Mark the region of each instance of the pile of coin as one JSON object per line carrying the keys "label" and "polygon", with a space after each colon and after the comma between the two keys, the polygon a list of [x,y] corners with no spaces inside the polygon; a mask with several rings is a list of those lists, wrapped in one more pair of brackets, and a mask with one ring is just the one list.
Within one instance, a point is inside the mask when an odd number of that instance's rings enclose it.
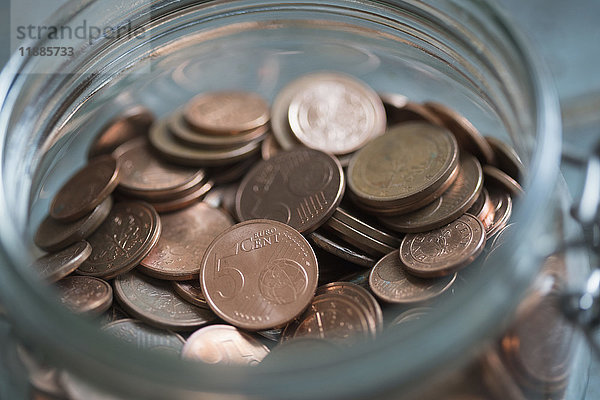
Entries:
{"label": "pile of coin", "polygon": [[[148,125],[152,113],[138,106],[101,131],[91,147],[89,162],[60,188],[35,236],[35,244],[51,253],[32,264],[44,280],[56,283],[62,301],[78,313],[101,316],[107,332],[126,330],[131,342],[151,349],[156,340],[182,356],[210,363],[256,364],[269,359],[270,348],[295,346],[294,342],[316,338],[344,346],[375,338],[385,325],[400,325],[419,317],[424,305],[431,306],[453,287],[459,273],[482,253],[487,240],[506,227],[512,213],[512,199],[521,194],[522,165],[515,151],[497,139],[483,137],[465,117],[437,103],[416,104],[400,95],[378,94],[364,83],[348,75],[330,72],[305,75],[284,86],[271,107],[258,94],[234,91],[202,93],[174,113]],[[386,307],[390,304],[404,305],[401,309]],[[112,305],[113,292],[118,304]]]}

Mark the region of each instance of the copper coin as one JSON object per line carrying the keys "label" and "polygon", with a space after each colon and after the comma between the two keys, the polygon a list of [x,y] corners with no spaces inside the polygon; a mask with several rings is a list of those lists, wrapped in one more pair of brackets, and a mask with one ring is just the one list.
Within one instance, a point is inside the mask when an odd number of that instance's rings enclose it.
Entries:
{"label": "copper coin", "polygon": [[524,175],[524,166],[520,158],[515,149],[499,139],[491,136],[484,137],[494,152],[496,165],[500,170],[504,172],[517,182],[520,182]]}
{"label": "copper coin", "polygon": [[228,165],[242,160],[260,150],[260,142],[253,142],[240,146],[223,149],[205,149],[191,147],[178,142],[171,134],[167,126],[168,121],[164,119],[154,124],[150,130],[149,139],[151,144],[164,158],[177,164],[199,167]]}
{"label": "copper coin", "polygon": [[281,90],[279,92],[274,100],[271,110],[271,128],[274,136],[277,142],[282,149],[287,150],[300,146],[301,144],[294,135],[291,129],[288,116],[290,103],[298,90],[300,90],[304,83],[310,80],[302,77],[290,83]]}
{"label": "copper coin", "polygon": [[369,310],[349,296],[332,293],[327,293],[322,295],[316,296],[306,311],[298,318],[289,324],[285,329],[282,336],[284,341],[299,338],[312,337],[350,344],[354,344],[362,340],[373,338],[369,326]]}
{"label": "copper coin", "polygon": [[388,127],[396,124],[414,121],[424,121],[441,126],[442,124],[439,117],[425,106],[421,104],[410,101],[406,96],[389,93],[379,93],[386,111]]}
{"label": "copper coin", "polygon": [[377,257],[390,252],[394,250],[394,248],[371,237],[338,220],[334,217],[331,217],[326,223],[326,227],[336,235],[346,242],[352,245],[370,255]]}
{"label": "copper coin", "polygon": [[108,196],[105,200],[95,207],[93,211],[82,218],[72,222],[61,222],[54,219],[50,216],[45,218],[37,229],[34,240],[35,244],[42,249],[50,252],[60,250],[84,239],[91,235],[104,221],[108,216],[112,208],[113,202],[112,197]]}
{"label": "copper coin", "polygon": [[250,335],[230,325],[213,325],[202,328],[191,335],[186,342],[181,355],[185,358],[198,360],[208,364],[239,365],[255,366],[259,364],[269,352],[268,348],[259,341]]}
{"label": "copper coin", "polygon": [[87,165],[81,169],[63,185],[54,198],[50,207],[50,216],[57,220],[68,222],[73,222],[83,217],[90,212],[110,195],[117,185],[119,180],[119,165],[116,159],[108,155],[104,155],[89,161]]}
{"label": "copper coin", "polygon": [[424,279],[415,277],[406,272],[405,268],[400,259],[398,250],[388,254],[378,261],[374,268],[371,271],[369,278],[369,285],[374,294],[380,299],[388,303],[405,304],[411,304],[423,302],[436,297],[447,291],[453,284],[457,277],[456,273],[442,278]]}
{"label": "copper coin", "polygon": [[488,200],[489,200],[489,195],[487,191],[484,187],[474,203],[471,207],[467,212],[477,217],[481,220],[482,214],[486,214],[484,209]]}
{"label": "copper coin", "polygon": [[360,232],[391,247],[400,247],[401,239],[394,234],[386,231],[377,225],[376,221],[371,221],[368,215],[363,215],[357,216],[356,212],[349,209],[343,208],[340,205],[336,210],[332,216],[333,217]]}
{"label": "copper coin", "polygon": [[211,309],[224,320],[238,327],[250,330],[263,330],[281,326],[294,318],[302,312],[310,302],[316,288],[318,279],[318,268],[316,256],[308,243],[301,234],[289,226],[279,222],[270,220],[251,220],[231,227],[216,238],[209,247],[204,256],[200,276],[202,290]]}
{"label": "copper coin", "polygon": [[300,148],[280,153],[268,160],[259,162],[246,176],[238,188],[236,199],[236,213],[240,221],[261,218],[266,218],[283,222],[304,233],[312,232],[321,225],[332,215],[342,198],[345,187],[344,175],[340,164],[335,158],[319,151],[306,148]]}
{"label": "copper coin", "polygon": [[175,138],[185,144],[196,147],[215,148],[224,148],[242,145],[258,140],[262,140],[268,134],[269,130],[268,124],[251,130],[234,135],[222,135],[204,134],[196,131],[186,123],[181,111],[177,111],[168,118],[168,128]]}
{"label": "copper coin", "polygon": [[144,273],[159,279],[170,280],[189,280],[197,277],[200,271],[202,259],[210,243],[222,232],[233,225],[233,221],[223,212],[213,208],[202,202],[198,202],[194,205],[178,212],[163,214],[161,218],[162,229],[160,237],[156,245],[140,263],[139,270]]}
{"label": "copper coin", "polygon": [[113,299],[113,292],[111,286],[103,280],[97,278],[84,276],[69,276],[55,283],[59,293],[59,298],[61,303],[72,311],[79,314],[87,314],[100,315],[111,306]]}
{"label": "copper coin", "polygon": [[223,91],[202,94],[190,100],[184,108],[183,115],[186,121],[196,129],[203,132],[224,135],[237,133],[254,129],[266,124],[269,120],[269,106],[263,98],[254,93],[235,91]]}
{"label": "copper coin", "polygon": [[448,179],[458,167],[458,147],[451,133],[445,129],[424,122],[414,122],[399,125],[389,130],[387,134],[370,142],[353,157],[348,170],[348,185],[350,190],[361,202],[374,207],[392,207],[400,205],[413,204],[425,199],[443,186],[448,187],[451,183]]}
{"label": "copper coin", "polygon": [[432,307],[415,307],[403,312],[396,317],[394,319],[390,324],[390,326],[403,326],[419,320],[425,317],[432,311]]}
{"label": "copper coin", "polygon": [[487,237],[490,238],[497,234],[502,229],[507,225],[512,213],[512,197],[504,190],[494,186],[490,186],[488,189],[491,201],[494,206],[494,218],[493,222],[486,233]]}
{"label": "copper coin", "polygon": [[183,281],[174,281],[172,282],[175,292],[183,299],[190,303],[199,307],[209,308],[203,293],[202,292],[201,286],[198,280],[194,279],[195,280]]}
{"label": "copper coin", "polygon": [[256,334],[260,335],[260,336],[273,342],[279,343],[281,340],[281,335],[283,330],[280,328],[276,329],[274,329],[259,331],[256,332]]}
{"label": "copper coin", "polygon": [[482,221],[469,214],[464,214],[460,218],[441,228],[428,232],[406,235],[400,247],[400,258],[409,273],[416,276],[426,278],[450,275],[462,267],[472,262],[481,252],[485,243],[486,236]]}
{"label": "copper coin", "polygon": [[192,330],[215,320],[216,316],[208,309],[194,306],[177,296],[169,282],[154,279],[136,271],[132,271],[116,278],[114,282],[115,294],[120,303],[128,313],[154,326],[177,331]]}
{"label": "copper coin", "polygon": [[302,77],[303,83],[291,99],[288,111],[288,117],[291,130],[299,141],[308,147],[334,154],[347,154],[357,150],[370,140],[385,133],[386,123],[385,110],[380,98],[369,86],[353,77],[337,73],[314,73]]}
{"label": "copper coin", "polygon": [[75,271],[91,254],[92,248],[88,242],[84,241],[80,241],[64,249],[57,253],[49,254],[38,259],[31,265],[34,270],[38,272],[41,278],[50,282],[55,282],[65,277]]}
{"label": "copper coin", "polygon": [[209,205],[214,208],[219,208],[227,212],[231,217],[235,216],[235,199],[237,191],[238,185],[236,184],[229,184],[227,185],[217,186],[210,191],[206,196],[203,201]]}
{"label": "copper coin", "polygon": [[502,171],[490,165],[486,165],[483,169],[484,174],[487,185],[496,185],[502,188],[508,192],[511,196],[515,197],[519,197],[525,193],[519,183]]}
{"label": "copper coin", "polygon": [[458,176],[454,182],[443,195],[429,205],[413,212],[397,216],[392,216],[379,219],[383,224],[389,228],[401,232],[424,232],[438,228],[445,225],[461,216],[474,204],[481,192],[483,187],[483,174],[481,166],[475,157],[465,154],[461,156],[460,169]]}
{"label": "copper coin", "polygon": [[160,235],[161,225],[159,216],[151,206],[142,202],[125,202],[115,204],[108,217],[104,222],[88,239],[92,247],[92,254],[78,269],[78,274],[100,277],[107,279],[113,278],[132,269],[147,255],[157,242]]}
{"label": "copper coin", "polygon": [[104,326],[110,323],[115,322],[120,320],[129,319],[129,317],[121,307],[114,301],[111,307],[107,311],[103,313],[99,320],[101,326]]}
{"label": "copper coin", "polygon": [[350,245],[342,242],[333,238],[325,232],[317,231],[318,232],[313,232],[306,237],[311,243],[325,251],[351,263],[367,268],[372,267],[376,262],[376,260]]}
{"label": "copper coin", "polygon": [[332,293],[351,297],[356,302],[360,303],[369,311],[369,315],[373,317],[370,321],[370,327],[372,336],[375,337],[378,331],[380,331],[383,325],[383,316],[381,308],[371,293],[364,288],[350,282],[333,282],[317,288],[316,296],[328,293]]}
{"label": "copper coin", "polygon": [[180,335],[166,330],[154,328],[143,323],[143,322],[131,319],[125,319],[110,323],[101,329],[107,333],[140,349],[180,356],[184,347],[185,341]]}
{"label": "copper coin", "polygon": [[210,192],[214,184],[211,180],[203,184],[198,185],[189,193],[183,197],[161,202],[152,202],[150,203],[155,210],[160,213],[167,213],[179,211],[198,203],[206,194]]}
{"label": "copper coin", "polygon": [[123,193],[138,197],[144,200],[153,201],[168,200],[201,183],[205,178],[205,172],[196,168],[188,168],[170,164],[157,157],[145,139],[141,138],[126,143],[117,148],[113,154],[118,157],[120,164],[120,177],[119,190]]}
{"label": "copper coin", "polygon": [[239,180],[244,177],[249,170],[259,161],[260,157],[257,153],[250,155],[238,162],[226,166],[218,167],[210,167],[206,168],[208,174],[213,182],[218,185],[223,185],[233,183],[239,184]]}
{"label": "copper coin", "polygon": [[444,105],[433,102],[428,102],[424,105],[435,113],[441,120],[443,125],[452,132],[455,136],[461,149],[473,154],[484,165],[494,163],[494,152],[488,143],[478,130],[474,127],[470,121],[458,112]]}
{"label": "copper coin", "polygon": [[154,116],[151,111],[142,106],[134,106],[108,123],[101,131],[95,139],[88,152],[88,160],[103,154],[110,154],[118,147],[122,144],[132,139],[146,135],[150,127],[154,121]]}
{"label": "copper coin", "polygon": [[262,143],[261,150],[261,156],[263,160],[268,160],[283,149],[281,147],[273,135],[268,135]]}

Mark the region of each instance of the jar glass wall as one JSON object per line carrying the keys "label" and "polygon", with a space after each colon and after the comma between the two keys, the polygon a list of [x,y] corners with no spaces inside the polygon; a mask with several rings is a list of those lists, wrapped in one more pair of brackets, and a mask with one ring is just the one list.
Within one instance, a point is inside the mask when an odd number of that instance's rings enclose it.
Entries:
{"label": "jar glass wall", "polygon": [[[19,335],[58,365],[128,398],[173,398],[194,392],[254,395],[263,398],[350,398],[409,390],[451,366],[464,365],[478,349],[504,328],[540,267],[540,260],[562,240],[562,228],[555,223],[564,211],[554,197],[560,156],[560,124],[557,98],[543,66],[498,10],[480,1],[380,1],[273,2],[253,0],[235,1],[73,2],[54,18],[53,25],[72,25],[91,20],[94,26],[126,26],[138,34],[70,41],[75,50],[70,59],[13,56],[0,78],[2,150],[0,199],[2,262],[0,285],[2,300]],[[243,89],[256,92],[271,100],[287,82],[301,75],[325,69],[353,74],[380,92],[400,93],[416,101],[433,100],[454,107],[483,132],[511,142],[527,166],[526,194],[517,205],[513,220],[518,226],[503,247],[489,257],[489,265],[425,317],[403,332],[384,333],[376,340],[329,359],[310,353],[268,368],[256,369],[203,365],[143,353],[102,334],[95,324],[66,313],[26,267],[36,251],[31,243],[32,233],[46,213],[49,201],[65,179],[84,163],[88,146],[101,126],[128,106],[142,103],[162,118],[195,95],[208,90]]]}

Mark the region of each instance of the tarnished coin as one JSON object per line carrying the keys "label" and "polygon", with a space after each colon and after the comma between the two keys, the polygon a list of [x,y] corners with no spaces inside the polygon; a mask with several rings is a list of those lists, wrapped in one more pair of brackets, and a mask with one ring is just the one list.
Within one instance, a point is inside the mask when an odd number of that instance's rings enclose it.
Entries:
{"label": "tarnished coin", "polygon": [[116,159],[108,155],[104,155],[89,161],[87,165],[81,169],[63,185],[54,198],[50,207],[50,216],[55,219],[66,222],[73,222],[83,217],[90,212],[107,198],[117,186],[119,179],[119,165]]}
{"label": "tarnished coin", "polygon": [[441,126],[442,124],[439,117],[425,106],[421,104],[413,102],[403,95],[387,93],[380,93],[379,95],[383,102],[386,111],[388,127],[396,124],[414,121],[424,121]]}
{"label": "tarnished coin", "polygon": [[150,251],[159,239],[161,228],[160,218],[154,209],[148,204],[141,202],[126,202],[115,204],[108,217],[98,229],[87,239],[92,247],[92,254],[78,269],[78,274],[100,277],[107,279],[113,278],[134,268]]}
{"label": "tarnished coin", "polygon": [[480,164],[476,158],[467,154],[461,155],[460,168],[458,176],[452,185],[439,198],[429,205],[418,210],[405,214],[397,216],[390,216],[379,219],[383,224],[389,228],[401,232],[423,232],[438,228],[456,219],[466,212],[474,203],[483,189],[483,173]]}
{"label": "tarnished coin", "polygon": [[150,204],[158,213],[168,213],[182,210],[195,204],[204,198],[204,196],[212,190],[214,184],[211,180],[205,183],[198,185],[188,194],[182,197],[160,202],[151,202]]}
{"label": "tarnished coin", "polygon": [[190,100],[184,108],[183,115],[186,121],[197,130],[207,133],[222,134],[233,134],[254,129],[266,124],[269,120],[269,106],[263,98],[254,93],[235,91],[222,91],[202,94]]}
{"label": "tarnished coin", "polygon": [[171,354],[177,356],[181,354],[185,341],[180,335],[166,330],[158,329],[147,325],[140,321],[129,319],[125,319],[110,323],[102,328],[107,333],[138,348],[146,350],[160,352],[164,354]]}
{"label": "tarnished coin", "polygon": [[88,152],[88,160],[103,154],[110,154],[118,147],[122,144],[132,139],[146,135],[155,118],[151,111],[142,106],[134,106],[108,123],[100,132],[92,144]]}
{"label": "tarnished coin", "polygon": [[431,196],[445,191],[453,182],[450,178],[458,169],[458,149],[456,141],[450,132],[445,129],[424,122],[415,122],[398,125],[390,130],[384,135],[370,142],[353,157],[348,170],[348,187],[360,202],[375,208],[382,208],[418,204]]}
{"label": "tarnished coin", "polygon": [[299,338],[312,337],[350,344],[354,344],[372,337],[369,325],[369,310],[348,296],[332,293],[327,293],[315,297],[308,309],[298,318],[289,324],[285,329],[282,336],[284,341]]}
{"label": "tarnished coin", "polygon": [[269,352],[268,348],[259,341],[250,335],[230,325],[213,325],[202,328],[191,335],[186,342],[181,355],[185,358],[197,360],[210,364],[239,365],[246,365],[251,366],[258,365],[265,357]]}
{"label": "tarnished coin", "polygon": [[432,311],[432,307],[415,307],[403,312],[393,319],[390,325],[391,327],[396,326],[404,326],[411,323],[419,320],[425,317]]}
{"label": "tarnished coin", "polygon": [[275,329],[268,329],[270,330],[257,331],[256,334],[259,335],[264,338],[273,342],[279,343],[281,340],[281,336],[283,329],[279,328]]}
{"label": "tarnished coin", "polygon": [[326,227],[336,235],[346,242],[352,245],[370,255],[377,257],[388,253],[394,250],[394,248],[367,235],[342,222],[334,217],[330,217],[326,223]]}
{"label": "tarnished coin", "polygon": [[[490,197],[489,193],[485,187],[484,187],[481,193],[476,202],[467,212],[481,220],[483,224],[487,234],[493,223],[495,216],[495,206]],[[487,235],[489,239],[489,235]]]}
{"label": "tarnished coin", "polygon": [[224,135],[204,134],[193,130],[186,122],[180,111],[177,111],[168,118],[168,128],[175,138],[188,145],[197,147],[214,148],[224,148],[243,145],[254,141],[263,139],[269,131],[268,124],[251,130],[234,135]]}
{"label": "tarnished coin", "polygon": [[162,229],[160,237],[156,245],[140,263],[139,270],[144,273],[159,279],[172,280],[189,280],[197,277],[200,271],[202,259],[206,250],[215,237],[234,224],[225,212],[212,208],[203,202],[199,202],[194,205],[178,212],[163,214],[161,218]]}
{"label": "tarnished coin", "polygon": [[120,164],[120,180],[118,188],[121,192],[130,195],[149,201],[168,200],[185,192],[201,183],[205,178],[205,172],[196,168],[188,168],[170,164],[157,157],[144,137],[126,143],[117,148],[113,154],[118,157]]}
{"label": "tarnished coin", "polygon": [[90,236],[104,221],[108,216],[113,204],[112,196],[108,196],[105,200],[100,203],[92,212],[82,218],[72,222],[61,222],[56,220],[49,216],[44,219],[37,230],[34,239],[35,244],[43,250],[51,252],[63,249]]}
{"label": "tarnished coin", "polygon": [[332,216],[338,220],[350,226],[360,232],[391,247],[399,247],[401,242],[401,238],[397,237],[397,235],[386,231],[377,225],[376,221],[372,221],[369,216],[364,214],[364,213],[357,216],[354,211],[347,209],[345,204],[343,209],[340,205]]}
{"label": "tarnished coin", "polygon": [[316,288],[318,279],[318,268],[316,256],[308,243],[301,234],[289,226],[279,222],[270,220],[251,220],[231,227],[216,238],[209,247],[204,256],[200,276],[202,290],[210,307],[219,317],[235,326],[250,330],[263,330],[281,326],[294,318],[302,312],[310,302]]}
{"label": "tarnished coin", "polygon": [[228,165],[242,160],[260,150],[260,142],[255,141],[240,146],[222,149],[210,149],[191,147],[185,144],[180,143],[173,137],[168,129],[168,119],[162,119],[153,125],[151,129],[148,137],[151,144],[163,157],[177,164],[199,167]]}
{"label": "tarnished coin", "polygon": [[515,150],[507,144],[499,139],[491,136],[484,137],[494,152],[495,156],[495,164],[499,169],[507,174],[516,181],[520,182],[524,175],[524,166],[519,156]]}
{"label": "tarnished coin", "polygon": [[283,149],[281,147],[273,135],[268,135],[262,143],[261,150],[261,155],[263,160],[268,160]]}
{"label": "tarnished coin", "polygon": [[169,282],[159,280],[149,277],[138,272],[133,271],[116,278],[114,282],[115,294],[120,303],[128,313],[154,326],[179,331],[192,330],[213,321],[217,318],[210,310],[192,305],[177,296]]}
{"label": "tarnished coin", "polygon": [[464,214],[462,217],[441,228],[428,232],[406,235],[400,247],[400,258],[409,273],[416,276],[426,278],[450,275],[462,267],[472,262],[481,252],[485,243],[486,235],[482,222],[471,214]]}
{"label": "tarnished coin", "polygon": [[130,318],[122,308],[114,301],[110,308],[100,316],[99,320],[99,324],[102,326],[108,325],[110,323]]}
{"label": "tarnished coin", "polygon": [[342,198],[345,187],[344,175],[340,164],[334,157],[322,152],[306,148],[299,148],[279,153],[266,161],[259,162],[246,176],[240,185],[236,197],[236,213],[240,221],[261,218],[267,218],[285,223],[303,233],[309,233],[321,225],[332,215]]}
{"label": "tarnished coin", "polygon": [[354,248],[350,245],[334,239],[325,232],[317,231],[309,234],[307,238],[310,242],[319,248],[342,259],[354,264],[367,268],[371,268],[377,261],[373,258],[364,254],[359,250]]}
{"label": "tarnished coin", "polygon": [[59,293],[59,299],[61,303],[72,311],[79,314],[100,315],[111,306],[113,299],[113,292],[111,286],[103,280],[97,278],[84,276],[69,276],[57,282],[56,287]]}
{"label": "tarnished coin", "polygon": [[491,201],[494,207],[494,219],[493,221],[487,230],[486,234],[488,239],[495,235],[508,224],[508,222],[512,214],[512,199],[508,192],[495,186],[489,186],[488,189]]}
{"label": "tarnished coin", "polygon": [[444,105],[434,102],[428,102],[424,105],[435,113],[441,120],[443,125],[452,132],[455,136],[460,148],[474,155],[484,165],[489,164],[493,164],[495,159],[493,150],[485,139],[477,129],[472,124],[469,120],[459,113]]}
{"label": "tarnished coin", "polygon": [[486,182],[488,186],[496,185],[502,188],[509,193],[512,197],[519,197],[525,193],[519,183],[502,171],[490,165],[486,165],[483,169],[484,174]]}
{"label": "tarnished coin", "polygon": [[39,273],[41,278],[50,282],[55,282],[65,277],[73,272],[90,256],[92,249],[89,243],[85,241],[80,241],[64,249],[57,253],[49,254],[38,259],[31,265],[33,269]]}
{"label": "tarnished coin", "polygon": [[192,280],[186,281],[174,281],[172,282],[175,292],[183,299],[190,303],[200,307],[209,308],[201,288],[200,282],[196,279]]}
{"label": "tarnished coin", "polygon": [[314,73],[301,78],[303,82],[291,99],[288,111],[288,117],[291,130],[299,141],[308,147],[334,154],[345,154],[350,153],[360,148],[370,140],[384,133],[386,126],[385,110],[379,97],[371,88],[362,82],[350,76],[336,73]]}
{"label": "tarnished coin", "polygon": [[388,254],[378,261],[374,268],[371,271],[369,278],[369,285],[374,294],[382,300],[389,303],[404,304],[411,304],[423,302],[439,296],[450,288],[456,279],[457,273],[445,277],[425,279],[415,277],[405,271],[405,267],[402,263],[397,250]]}
{"label": "tarnished coin", "polygon": [[351,297],[356,302],[360,303],[369,311],[369,315],[373,317],[369,319],[372,336],[375,337],[378,331],[382,330],[383,324],[383,316],[381,308],[377,302],[377,301],[369,291],[362,287],[350,282],[333,282],[318,288],[315,294],[316,296],[328,293],[333,293]]}

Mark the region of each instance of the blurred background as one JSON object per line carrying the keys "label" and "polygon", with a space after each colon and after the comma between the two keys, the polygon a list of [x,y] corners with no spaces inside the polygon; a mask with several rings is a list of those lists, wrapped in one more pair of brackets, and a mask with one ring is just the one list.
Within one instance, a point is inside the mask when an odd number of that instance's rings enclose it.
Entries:
{"label": "blurred background", "polygon": [[[568,2],[559,0],[496,0],[520,29],[533,41],[541,54],[545,59],[554,78],[561,102],[565,151],[575,157],[585,158],[600,140],[600,52],[597,47],[600,42],[600,0],[580,0]],[[17,48],[13,40],[11,48],[11,37],[15,36],[15,26],[41,23],[67,2],[63,0],[0,0],[0,65],[4,66],[11,54],[11,49]],[[575,197],[581,191],[582,171],[566,164],[563,168],[563,174],[572,193]],[[600,399],[600,362],[595,360],[592,367],[586,400]],[[0,351],[9,328],[0,315]],[[0,363],[0,387],[8,383],[3,381],[4,372]],[[600,342],[600,333],[596,337]],[[76,3],[84,1],[72,0]]]}

